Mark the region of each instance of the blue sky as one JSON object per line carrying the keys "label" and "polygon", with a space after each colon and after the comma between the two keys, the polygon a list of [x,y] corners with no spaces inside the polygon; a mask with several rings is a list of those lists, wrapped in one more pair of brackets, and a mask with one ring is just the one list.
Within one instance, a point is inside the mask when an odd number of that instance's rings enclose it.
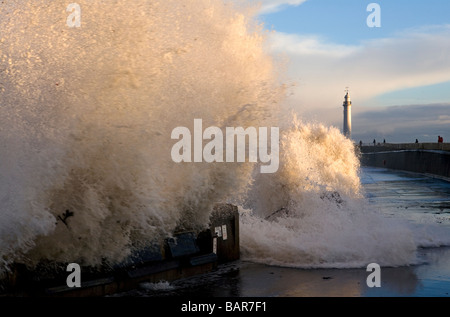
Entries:
{"label": "blue sky", "polygon": [[[408,142],[413,137],[425,141],[436,141],[438,133],[450,136],[450,34],[450,0],[381,0],[375,1],[349,0],[250,0],[261,4],[258,18],[270,32],[268,36],[271,53],[287,60],[287,76],[294,85],[287,103],[308,120],[316,120],[341,128],[342,104],[345,86],[349,86],[353,104],[353,139],[387,138],[395,142]],[[366,9],[370,3],[378,3],[381,9],[381,28],[368,28],[366,21],[370,13]],[[383,119],[383,115],[389,117],[391,113],[404,114],[395,121]],[[372,122],[366,116],[374,111],[379,113]],[[418,121],[412,125],[414,118],[406,115],[409,108]],[[425,123],[420,119],[426,116],[429,120]],[[395,111],[391,112],[388,107],[395,107]],[[430,113],[436,116],[431,119]],[[423,116],[419,115],[422,109]]]}
{"label": "blue sky", "polygon": [[[272,25],[277,31],[293,33],[318,34],[335,42],[343,44],[356,44],[365,40],[392,36],[409,28],[415,28],[419,26],[436,25],[450,23],[450,1],[442,0],[383,0],[375,1],[353,0],[309,0],[297,6],[280,6],[278,11],[261,15],[261,19],[269,29]],[[370,28],[366,26],[366,18],[371,13],[366,11],[368,3],[379,3],[381,10],[382,26],[378,28]]]}

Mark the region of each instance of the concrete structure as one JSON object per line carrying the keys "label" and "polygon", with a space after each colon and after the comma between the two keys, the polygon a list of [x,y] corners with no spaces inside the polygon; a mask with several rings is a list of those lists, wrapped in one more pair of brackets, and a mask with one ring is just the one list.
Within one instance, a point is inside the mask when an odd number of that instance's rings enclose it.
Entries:
{"label": "concrete structure", "polygon": [[439,143],[436,142],[432,143],[384,143],[386,144],[381,143],[377,145],[364,145],[360,148],[362,153],[377,152],[393,151],[404,150],[423,150],[446,151],[450,151],[450,143]]}
{"label": "concrete structure", "polygon": [[226,204],[221,204],[214,207],[211,217],[211,227],[213,240],[213,252],[217,255],[219,264],[240,259],[239,221],[239,214],[237,206]]}
{"label": "concrete structure", "polygon": [[216,204],[211,214],[209,228],[199,233],[191,231],[175,232],[173,236],[164,240],[161,244],[152,243],[147,247],[133,254],[123,262],[113,267],[97,268],[81,267],[81,288],[70,288],[65,284],[68,274],[66,270],[67,264],[59,263],[43,263],[42,268],[31,271],[23,265],[16,264],[7,275],[0,280],[0,297],[99,297],[127,291],[138,288],[140,283],[147,282],[173,281],[178,279],[206,273],[216,269],[219,264],[236,260],[240,258],[239,239],[239,214],[236,206],[229,204]]}
{"label": "concrete structure", "polygon": [[366,166],[379,167],[434,175],[446,178],[450,178],[450,143],[415,143],[413,144],[390,144],[375,146],[364,146],[359,149],[361,153],[361,165]]}
{"label": "concrete structure", "polygon": [[344,98],[343,108],[344,106],[343,115],[343,133],[347,138],[351,138],[351,131],[352,127],[351,116],[351,101],[349,95],[348,89],[347,88],[346,93],[346,94]]}

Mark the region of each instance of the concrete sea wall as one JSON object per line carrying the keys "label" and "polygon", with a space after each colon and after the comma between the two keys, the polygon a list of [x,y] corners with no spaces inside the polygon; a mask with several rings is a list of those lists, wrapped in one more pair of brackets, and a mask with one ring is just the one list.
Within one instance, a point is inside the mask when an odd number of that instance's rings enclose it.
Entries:
{"label": "concrete sea wall", "polygon": [[450,143],[440,143],[434,142],[436,143],[388,143],[382,144],[384,143],[378,143],[377,145],[369,144],[364,144],[361,148],[361,152],[363,153],[382,152],[386,151],[407,150],[422,150],[445,151],[450,151]]}
{"label": "concrete sea wall", "polygon": [[[423,146],[428,144],[418,144],[391,146],[364,146],[360,148],[361,154],[361,166],[367,166],[380,167],[399,170],[430,174],[446,177],[450,177],[450,151],[442,150],[450,148],[450,144],[436,144]],[[439,147],[439,145],[442,149],[424,149],[429,148]]]}
{"label": "concrete sea wall", "polygon": [[67,272],[67,263],[43,263],[41,268],[31,270],[22,264],[16,264],[7,275],[0,280],[0,297],[93,297],[106,296],[139,288],[140,283],[147,282],[156,283],[162,281],[171,281],[213,271],[220,264],[240,259],[239,236],[239,215],[237,206],[229,204],[217,204],[213,209],[211,214],[209,228],[199,233],[191,231],[176,232],[173,237],[168,238],[159,245],[152,243],[115,267],[104,270],[97,268],[81,267],[81,286],[77,288],[71,288],[66,284]]}

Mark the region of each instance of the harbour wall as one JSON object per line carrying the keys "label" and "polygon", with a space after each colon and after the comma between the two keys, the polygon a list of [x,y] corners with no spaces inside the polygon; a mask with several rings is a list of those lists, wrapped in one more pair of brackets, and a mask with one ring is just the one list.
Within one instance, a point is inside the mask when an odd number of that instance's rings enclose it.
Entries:
{"label": "harbour wall", "polygon": [[215,204],[211,214],[209,228],[197,234],[192,231],[175,232],[173,237],[168,238],[160,245],[151,244],[115,267],[105,270],[82,267],[81,286],[72,288],[66,284],[67,272],[67,263],[43,263],[43,267],[31,270],[21,264],[15,264],[9,272],[0,281],[0,298],[5,297],[102,297],[139,288],[141,283],[147,282],[156,283],[163,281],[172,281],[213,271],[221,264],[234,261],[240,259],[239,228],[239,214],[237,206],[229,204]]}
{"label": "harbour wall", "polygon": [[392,144],[356,147],[360,153],[361,165],[366,166],[379,167],[397,170],[401,170],[434,175],[450,178],[450,143],[417,143],[412,144]]}

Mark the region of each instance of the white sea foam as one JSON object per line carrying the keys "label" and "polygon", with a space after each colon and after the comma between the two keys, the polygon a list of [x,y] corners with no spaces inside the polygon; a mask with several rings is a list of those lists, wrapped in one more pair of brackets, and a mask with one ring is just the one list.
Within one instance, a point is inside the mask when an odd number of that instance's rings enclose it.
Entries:
{"label": "white sea foam", "polygon": [[[412,230],[403,222],[397,219],[389,219],[368,206],[363,196],[358,174],[359,162],[352,142],[347,139],[335,128],[328,128],[320,124],[304,123],[294,119],[292,127],[284,132],[281,143],[280,172],[272,177],[257,176],[248,201],[241,213],[242,219],[241,232],[243,259],[277,265],[308,268],[315,267],[361,267],[373,262],[387,266],[405,265],[414,263],[416,259],[416,245]],[[273,214],[276,209],[280,212]]]}
{"label": "white sea foam", "polygon": [[161,281],[157,283],[141,283],[140,286],[143,289],[153,291],[164,291],[173,290],[175,287],[168,282],[166,281]]}

